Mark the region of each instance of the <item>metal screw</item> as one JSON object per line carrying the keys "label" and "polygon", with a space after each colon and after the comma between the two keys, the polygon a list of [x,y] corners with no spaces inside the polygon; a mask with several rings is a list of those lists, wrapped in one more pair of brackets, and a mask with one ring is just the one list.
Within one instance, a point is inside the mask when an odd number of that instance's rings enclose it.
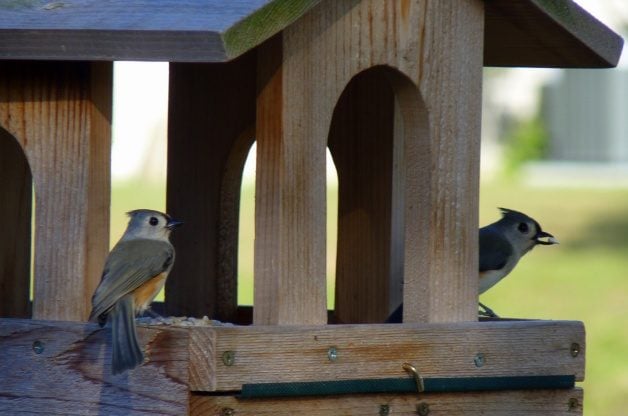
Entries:
{"label": "metal screw", "polygon": [[570,352],[572,356],[574,358],[578,356],[580,351],[580,345],[577,343],[572,343],[570,348]]}
{"label": "metal screw", "polygon": [[338,352],[336,348],[337,347],[330,347],[327,352],[328,358],[331,362],[335,362],[338,358]]}
{"label": "metal screw", "polygon": [[419,416],[427,416],[430,412],[429,405],[425,402],[421,402],[423,403],[418,404],[416,409]]}
{"label": "metal screw", "polygon": [[33,351],[37,354],[39,354],[43,353],[45,348],[45,344],[41,341],[37,340],[33,342],[32,347]]}
{"label": "metal screw", "polygon": [[485,358],[483,354],[484,353],[477,353],[473,360],[476,367],[481,367],[483,366],[485,362]]}
{"label": "metal screw", "polygon": [[379,416],[388,416],[390,412],[390,408],[389,405],[383,404],[384,405],[380,405],[379,412]]}
{"label": "metal screw", "polygon": [[225,351],[222,355],[222,359],[223,363],[227,366],[231,366],[234,364],[235,360],[235,352],[233,351]]}
{"label": "metal screw", "polygon": [[579,402],[577,398],[570,398],[568,402],[568,409],[569,411],[577,409],[578,405],[579,407]]}
{"label": "metal screw", "polygon": [[235,414],[235,410],[231,408],[223,408],[221,412],[221,416],[234,416]]}

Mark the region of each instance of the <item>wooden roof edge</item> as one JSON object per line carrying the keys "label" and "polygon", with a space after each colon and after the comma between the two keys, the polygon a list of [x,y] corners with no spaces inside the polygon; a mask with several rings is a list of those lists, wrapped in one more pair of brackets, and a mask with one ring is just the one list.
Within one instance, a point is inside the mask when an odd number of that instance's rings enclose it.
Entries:
{"label": "wooden roof edge", "polygon": [[282,0],[273,0],[268,3],[232,26],[226,30],[222,36],[226,53],[228,59],[233,59],[254,48],[262,43],[274,35],[280,32],[290,25],[322,1],[320,0],[298,0],[287,3]]}
{"label": "wooden roof edge", "polygon": [[608,68],[616,66],[620,58],[624,42],[621,36],[609,28],[572,0],[485,0],[486,12],[484,66],[554,67],[577,68]]}
{"label": "wooden roof edge", "polygon": [[[65,8],[46,9],[45,5],[35,9],[25,19],[37,23],[25,28],[15,27],[8,14],[0,28],[0,59],[73,60],[133,60],[183,62],[220,62],[233,59],[252,49],[286,28],[322,1],[320,0],[267,0],[241,14],[231,13],[232,20],[227,21],[198,19],[180,26],[164,25],[168,16],[166,6],[154,11],[147,23],[138,28],[123,24],[112,25],[98,11],[88,7],[95,0],[76,0]],[[623,46],[623,39],[571,0],[484,0],[486,8],[484,54],[484,66],[492,66],[609,68],[617,65]],[[68,9],[83,7],[83,14],[65,26]],[[104,22],[102,27],[80,26],[92,22]],[[27,4],[44,2],[42,0],[27,0]],[[132,23],[135,17],[131,16],[126,23]],[[170,20],[181,21],[181,15]]]}

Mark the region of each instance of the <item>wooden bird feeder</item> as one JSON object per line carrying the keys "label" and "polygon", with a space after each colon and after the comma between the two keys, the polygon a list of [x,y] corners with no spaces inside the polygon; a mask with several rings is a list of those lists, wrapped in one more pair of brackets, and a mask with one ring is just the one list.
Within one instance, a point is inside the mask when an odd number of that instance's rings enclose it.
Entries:
{"label": "wooden bird feeder", "polygon": [[[63,414],[333,415],[342,414],[582,414],[583,391],[573,383],[584,379],[585,343],[583,323],[567,321],[477,321],[478,214],[482,66],[613,67],[618,60],[623,40],[570,0],[231,0],[70,0],[16,0],[0,2],[0,215],[4,237],[0,246],[0,341],[0,412]],[[243,164],[254,139],[257,143],[254,303],[251,325],[184,328],[140,325],[139,332],[149,360],[137,369],[115,377],[110,374],[109,330],[85,323],[108,249],[109,233],[112,66],[115,60],[169,61],[170,65],[168,136],[167,211],[188,223],[173,239],[178,258],[166,289],[166,313],[238,321],[241,314],[235,297],[239,193]],[[330,150],[339,174],[339,204],[336,303],[330,326],[326,306],[326,147]],[[34,296],[29,301],[32,189],[34,193]],[[381,324],[402,299],[405,304],[403,324]]]}

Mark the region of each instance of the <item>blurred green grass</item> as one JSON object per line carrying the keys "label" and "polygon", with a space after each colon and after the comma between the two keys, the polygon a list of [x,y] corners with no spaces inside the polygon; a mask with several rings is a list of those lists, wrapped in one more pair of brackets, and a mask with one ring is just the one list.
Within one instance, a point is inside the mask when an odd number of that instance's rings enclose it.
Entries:
{"label": "blurred green grass", "polygon": [[628,402],[628,189],[573,189],[531,188],[512,182],[497,183],[484,183],[481,188],[480,205],[480,224],[485,225],[500,218],[496,206],[517,209],[535,218],[545,230],[555,235],[561,244],[556,246],[538,247],[528,254],[505,280],[482,296],[481,301],[489,305],[502,316],[526,318],[577,320],[584,321],[587,335],[585,380],[582,384],[585,390],[585,415],[614,415],[627,414]]}
{"label": "blurred green grass", "polygon": [[[481,300],[505,317],[580,320],[585,323],[587,334],[585,392],[585,415],[614,415],[627,414],[628,402],[628,189],[563,189],[527,187],[514,182],[483,182],[481,189],[479,218],[481,227],[496,220],[500,217],[497,207],[511,208],[524,212],[538,220],[546,231],[553,233],[562,243],[556,246],[538,247],[524,258],[509,277],[483,295]],[[114,183],[112,202],[111,242],[115,243],[125,229],[127,219],[123,213],[137,207],[165,210],[165,186],[141,182]],[[253,304],[253,284],[254,188],[252,180],[243,184],[241,218],[238,300],[240,304]],[[335,261],[335,235],[337,198],[333,186],[328,193],[328,304],[333,307],[333,269]]]}

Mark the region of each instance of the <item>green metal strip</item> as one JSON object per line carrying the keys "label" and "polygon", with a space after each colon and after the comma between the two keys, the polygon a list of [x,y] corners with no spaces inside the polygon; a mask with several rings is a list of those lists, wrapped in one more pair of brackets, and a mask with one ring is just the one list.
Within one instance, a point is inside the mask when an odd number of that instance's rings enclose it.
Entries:
{"label": "green metal strip", "polygon": [[[378,393],[408,393],[417,392],[417,384],[413,378],[387,378],[383,379],[338,380],[334,381],[275,383],[243,384],[240,398],[282,397]],[[442,378],[427,378],[423,380],[425,388],[424,392],[462,392],[494,390],[552,389],[567,389],[575,387],[575,375],[558,375],[556,376],[521,376]]]}

